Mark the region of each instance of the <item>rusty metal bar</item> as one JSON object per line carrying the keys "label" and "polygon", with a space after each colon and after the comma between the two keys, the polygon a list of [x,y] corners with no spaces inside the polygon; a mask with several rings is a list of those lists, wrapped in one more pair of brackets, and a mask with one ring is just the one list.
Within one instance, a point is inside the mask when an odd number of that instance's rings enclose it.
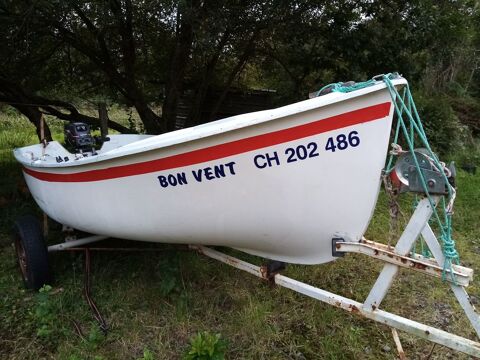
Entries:
{"label": "rusty metal bar", "polygon": [[[304,283],[279,274],[273,277],[275,284],[276,284],[347,311],[353,313],[357,314],[399,330],[401,330],[425,339],[445,346],[457,351],[462,352],[475,357],[480,357],[480,343],[458,336],[436,328],[378,309],[374,310],[366,310],[363,304],[336,294],[320,289]],[[265,279],[265,273],[260,267],[227,255],[204,246],[192,245],[191,248],[196,250],[202,254],[232,266],[248,272],[258,277]]]}
{"label": "rusty metal bar", "polygon": [[[373,258],[405,268],[424,273],[424,274],[442,279],[444,268],[435,263],[426,259],[422,259],[421,256],[413,256],[413,257],[398,255],[393,249],[387,250],[387,246],[370,241],[363,241],[361,242],[337,242],[335,246],[337,252],[348,252],[365,254]],[[463,286],[468,286],[473,279],[473,270],[469,268],[458,266],[454,266],[453,271],[457,284]],[[444,269],[447,273],[445,280],[450,282],[454,282],[449,273],[451,269]]]}
{"label": "rusty metal bar", "polygon": [[93,315],[104,335],[106,335],[108,331],[108,325],[97,306],[95,302],[91,296],[91,267],[90,248],[84,248],[85,260],[85,266],[84,289],[84,294],[87,302],[92,311]]}

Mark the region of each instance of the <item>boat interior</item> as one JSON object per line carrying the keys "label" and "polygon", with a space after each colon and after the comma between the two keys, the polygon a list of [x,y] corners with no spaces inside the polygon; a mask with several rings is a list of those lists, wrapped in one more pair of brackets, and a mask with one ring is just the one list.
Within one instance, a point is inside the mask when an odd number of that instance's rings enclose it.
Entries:
{"label": "boat interior", "polygon": [[152,135],[141,135],[124,134],[120,135],[109,135],[106,141],[104,141],[99,149],[95,148],[87,148],[80,150],[76,150],[72,149],[73,152],[69,151],[64,145],[57,141],[48,142],[44,147],[44,144],[37,144],[15,149],[15,156],[24,163],[29,163],[37,165],[41,164],[44,166],[51,166],[55,164],[64,166],[70,162],[75,163],[82,160],[86,160],[100,155],[104,155],[111,151],[132,143],[152,137]]}

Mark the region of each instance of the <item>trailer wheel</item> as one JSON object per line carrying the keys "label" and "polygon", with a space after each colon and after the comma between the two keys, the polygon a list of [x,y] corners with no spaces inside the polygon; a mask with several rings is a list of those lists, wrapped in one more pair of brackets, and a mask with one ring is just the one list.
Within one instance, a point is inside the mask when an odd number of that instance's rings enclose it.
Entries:
{"label": "trailer wheel", "polygon": [[52,280],[52,276],[49,268],[48,257],[48,252],[44,240],[41,227],[38,220],[34,216],[28,215],[16,220],[13,227],[12,238],[14,242],[19,266],[24,283],[27,288],[37,290],[46,284],[50,284]]}

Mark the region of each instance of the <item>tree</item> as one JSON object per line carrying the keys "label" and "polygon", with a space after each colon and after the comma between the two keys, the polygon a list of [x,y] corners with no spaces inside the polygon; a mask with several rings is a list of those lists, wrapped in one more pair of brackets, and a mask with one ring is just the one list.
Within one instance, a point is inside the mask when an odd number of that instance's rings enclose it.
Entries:
{"label": "tree", "polygon": [[[188,127],[200,123],[200,113],[211,89],[221,89],[209,117],[212,121],[231,87],[250,85],[278,89],[278,103],[297,100],[324,84],[338,80],[363,79],[382,72],[398,71],[427,88],[446,88],[454,81],[465,84],[472,94],[478,93],[478,75],[470,65],[475,58],[471,56],[478,45],[478,7],[470,0],[437,2],[430,0],[397,1],[307,0],[286,1],[280,0],[253,1],[221,0],[214,2],[206,0],[147,0],[139,2],[128,0],[78,1],[39,0],[34,2],[6,0],[0,6],[0,40],[3,81],[0,85],[0,100],[15,106],[36,125],[40,113],[47,113],[65,120],[97,121],[86,117],[73,105],[75,98],[102,96],[135,108],[148,132],[154,134],[174,130],[179,100],[187,90],[192,93],[187,122]],[[154,104],[161,104],[161,114],[154,111]],[[17,107],[27,102],[30,109]]]}

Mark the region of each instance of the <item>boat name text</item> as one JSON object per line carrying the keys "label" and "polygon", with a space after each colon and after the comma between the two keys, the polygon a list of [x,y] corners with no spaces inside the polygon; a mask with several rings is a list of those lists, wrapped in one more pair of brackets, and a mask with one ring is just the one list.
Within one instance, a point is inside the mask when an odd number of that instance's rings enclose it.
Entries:
{"label": "boat name text", "polygon": [[[192,170],[190,179],[192,179],[198,182],[208,181],[216,179],[223,178],[230,175],[236,175],[235,168],[234,169],[235,162],[230,162],[228,163]],[[186,172],[179,172],[175,174],[161,175],[157,177],[161,187],[165,188],[170,186],[174,187],[178,185],[187,185],[189,180]]]}
{"label": "boat name text", "polygon": [[[181,185],[186,185],[190,182],[196,182],[201,183],[236,175],[235,167],[236,163],[232,161],[227,163],[219,164],[192,170],[189,172],[180,172],[157,176],[161,188],[174,187]],[[282,152],[278,151],[272,151],[253,155],[253,163],[257,169],[263,169],[281,165],[285,163],[293,163],[320,156],[321,146],[316,142],[311,142],[287,148]],[[360,145],[360,138],[357,131],[352,131],[347,134],[342,133],[328,138],[323,149],[328,152],[342,151],[350,148],[354,148]]]}

